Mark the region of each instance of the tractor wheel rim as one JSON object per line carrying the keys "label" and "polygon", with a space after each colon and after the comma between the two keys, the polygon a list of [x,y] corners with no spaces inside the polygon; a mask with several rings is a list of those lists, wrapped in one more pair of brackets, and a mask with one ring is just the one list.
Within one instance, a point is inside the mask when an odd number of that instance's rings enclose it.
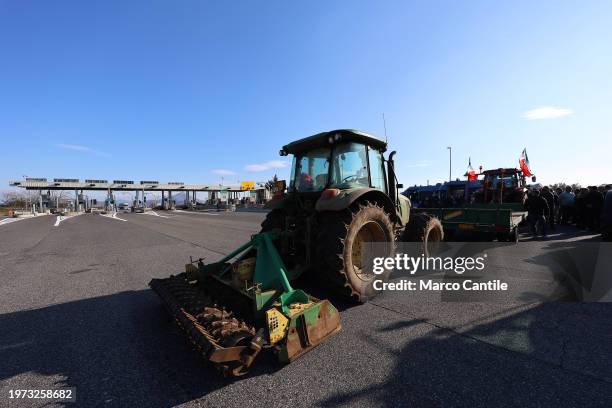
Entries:
{"label": "tractor wheel rim", "polygon": [[351,249],[352,261],[352,266],[355,273],[358,278],[365,282],[371,281],[375,275],[374,274],[363,269],[363,258],[364,244],[371,242],[386,242],[386,236],[384,231],[380,224],[374,221],[368,221],[362,225],[356,235]]}

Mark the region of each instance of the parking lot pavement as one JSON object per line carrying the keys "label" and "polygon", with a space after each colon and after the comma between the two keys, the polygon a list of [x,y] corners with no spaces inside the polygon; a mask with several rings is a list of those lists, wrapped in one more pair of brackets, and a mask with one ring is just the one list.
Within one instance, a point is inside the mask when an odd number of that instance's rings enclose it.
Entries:
{"label": "parking lot pavement", "polygon": [[[355,306],[333,300],[341,310],[343,330],[287,367],[276,364],[270,355],[262,355],[249,375],[229,382],[196,356],[147,284],[150,279],[180,272],[189,256],[206,256],[212,262],[257,232],[264,213],[223,213],[213,216],[172,212],[159,212],[168,218],[137,214],[119,214],[125,223],[88,213],[53,228],[54,217],[42,217],[0,227],[0,359],[0,389],[76,387],[78,405],[251,407],[311,406],[611,406],[612,394],[612,310],[609,303],[459,303],[415,298],[403,292],[387,292],[366,304]],[[525,263],[517,274],[527,279],[531,263]],[[28,406],[45,406],[46,401],[28,401]]]}
{"label": "parking lot pavement", "polygon": [[44,217],[22,218],[13,218],[19,222],[6,223],[0,226],[0,256],[5,257],[9,257],[0,262],[0,267],[8,264],[7,260],[16,253],[24,249],[34,246],[43,237],[47,234],[55,221],[54,217],[42,216]]}
{"label": "parking lot pavement", "polygon": [[265,214],[257,213],[245,213],[213,212],[214,215],[205,215],[208,213],[168,212],[157,211],[166,218],[130,213],[121,215],[122,218],[127,219],[131,223],[147,229],[154,233],[160,234],[194,244],[215,254],[217,259],[230,252],[239,245],[249,240],[251,235],[259,231],[261,221],[265,218]]}

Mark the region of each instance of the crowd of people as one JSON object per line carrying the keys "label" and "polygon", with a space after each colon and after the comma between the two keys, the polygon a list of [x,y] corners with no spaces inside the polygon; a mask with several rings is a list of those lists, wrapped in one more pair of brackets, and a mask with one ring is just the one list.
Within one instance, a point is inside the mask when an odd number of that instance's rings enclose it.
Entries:
{"label": "crowd of people", "polygon": [[600,228],[600,221],[606,193],[612,189],[612,185],[604,186],[590,186],[586,188],[573,188],[569,186],[554,189],[548,186],[538,189],[531,189],[525,203],[525,208],[528,212],[527,219],[534,237],[541,236],[546,237],[549,230],[555,230],[557,224],[572,225],[582,229],[597,232]]}

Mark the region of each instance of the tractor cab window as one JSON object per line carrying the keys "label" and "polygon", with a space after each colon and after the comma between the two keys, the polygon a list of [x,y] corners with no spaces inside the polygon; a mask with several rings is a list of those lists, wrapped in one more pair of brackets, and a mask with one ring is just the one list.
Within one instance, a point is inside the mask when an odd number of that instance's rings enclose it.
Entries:
{"label": "tractor cab window", "polygon": [[338,144],[334,149],[332,160],[332,177],[330,185],[337,188],[343,189],[359,187],[369,187],[368,165],[367,161],[366,148],[364,145],[356,143]]}
{"label": "tractor cab window", "polygon": [[371,183],[371,187],[378,189],[386,193],[386,187],[384,171],[383,166],[383,160],[381,152],[371,148],[369,148],[368,154],[369,162]]}
{"label": "tractor cab window", "polygon": [[491,178],[491,189],[497,189],[502,188],[501,184],[503,184],[503,188],[511,188],[518,185],[518,179],[516,174],[505,174],[503,175],[496,175]]}
{"label": "tractor cab window", "polygon": [[329,167],[330,148],[319,148],[308,152],[294,160],[294,164],[292,172],[291,185],[299,192],[306,192],[321,191],[326,187],[328,177]]}

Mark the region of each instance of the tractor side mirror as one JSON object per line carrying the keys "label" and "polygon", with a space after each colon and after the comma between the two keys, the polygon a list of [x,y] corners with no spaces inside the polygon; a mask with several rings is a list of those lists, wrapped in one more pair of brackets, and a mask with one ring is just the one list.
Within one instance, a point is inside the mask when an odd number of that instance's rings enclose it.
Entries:
{"label": "tractor side mirror", "polygon": [[275,191],[273,192],[284,192],[286,189],[286,181],[284,180],[277,180],[274,186]]}
{"label": "tractor side mirror", "polygon": [[398,183],[396,186],[397,188],[402,189],[403,188],[403,184],[402,183]]}
{"label": "tractor side mirror", "polygon": [[536,182],[536,176],[532,176],[531,180],[533,181],[531,182]]}

